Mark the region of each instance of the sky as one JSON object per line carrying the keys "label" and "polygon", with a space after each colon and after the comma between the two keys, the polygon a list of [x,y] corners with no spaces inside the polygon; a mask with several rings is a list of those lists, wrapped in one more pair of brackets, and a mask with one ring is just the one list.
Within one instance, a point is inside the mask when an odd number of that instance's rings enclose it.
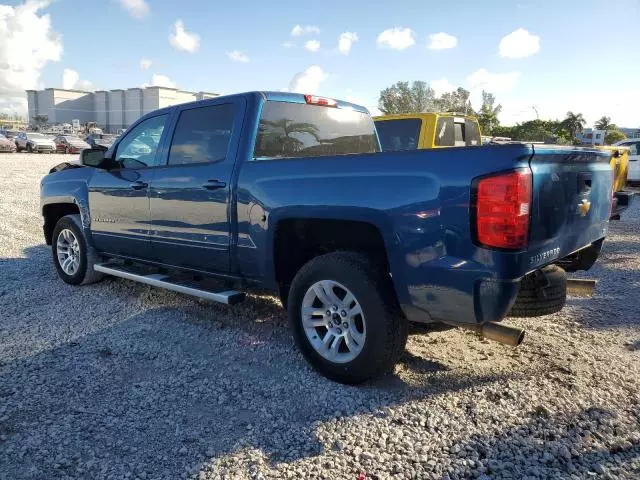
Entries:
{"label": "sky", "polygon": [[395,0],[391,2],[308,0],[301,4],[282,1],[152,0],[33,0],[0,2],[0,58],[0,111],[26,113],[26,89],[58,87],[94,90],[156,85],[226,94],[254,90],[285,90],[324,95],[360,103],[376,114],[379,91],[399,81],[425,80],[439,94],[461,86],[470,90],[474,108],[479,108],[482,89],[493,93],[503,108],[499,120],[506,125],[533,119],[563,119],[568,110],[583,113],[589,126],[605,114],[620,127],[640,127],[640,42],[634,25],[640,17],[640,0],[581,1],[559,0],[483,1],[460,0],[453,2],[418,0]]}

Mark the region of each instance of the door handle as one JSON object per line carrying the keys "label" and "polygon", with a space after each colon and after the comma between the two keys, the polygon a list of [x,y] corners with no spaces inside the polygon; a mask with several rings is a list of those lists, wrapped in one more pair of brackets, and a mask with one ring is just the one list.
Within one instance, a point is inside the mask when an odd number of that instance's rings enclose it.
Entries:
{"label": "door handle", "polygon": [[136,190],[140,190],[148,187],[148,183],[147,183],[140,181],[136,181],[130,185],[132,189]]}
{"label": "door handle", "polygon": [[226,183],[218,180],[208,180],[207,182],[202,185],[202,187],[208,190],[212,190],[224,188],[226,187]]}

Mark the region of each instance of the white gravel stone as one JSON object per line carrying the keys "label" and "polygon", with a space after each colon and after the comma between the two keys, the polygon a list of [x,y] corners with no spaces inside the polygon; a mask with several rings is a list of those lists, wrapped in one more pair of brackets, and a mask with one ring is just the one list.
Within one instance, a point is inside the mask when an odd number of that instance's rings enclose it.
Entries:
{"label": "white gravel stone", "polygon": [[538,319],[507,319],[529,331],[523,345],[517,349],[479,340],[474,334],[455,330],[411,335],[404,360],[391,376],[357,388],[334,384],[313,372],[294,349],[284,315],[274,298],[253,293],[244,304],[231,308],[113,278],[87,287],[69,287],[56,277],[49,248],[44,245],[38,195],[39,181],[50,167],[73,156],[14,154],[0,154],[0,467],[0,479],[83,478],[180,478],[215,479],[348,478],[452,478],[586,478],[593,476],[626,479],[640,478],[640,318],[637,300],[640,283],[640,199],[612,225],[602,256],[591,271],[574,275],[599,279],[593,299],[570,298],[563,312]]}

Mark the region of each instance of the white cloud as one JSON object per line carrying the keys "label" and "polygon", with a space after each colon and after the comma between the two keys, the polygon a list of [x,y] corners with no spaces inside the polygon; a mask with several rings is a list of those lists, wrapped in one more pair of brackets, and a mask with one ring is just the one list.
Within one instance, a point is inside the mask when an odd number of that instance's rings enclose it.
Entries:
{"label": "white cloud", "polygon": [[493,93],[498,93],[511,91],[520,76],[520,72],[496,73],[491,73],[483,68],[472,73],[467,79],[470,89],[483,89],[486,91]]}
{"label": "white cloud", "polygon": [[121,7],[126,11],[133,17],[139,19],[146,17],[150,12],[150,8],[148,4],[145,0],[119,0]]}
{"label": "white cloud", "polygon": [[320,42],[316,40],[310,40],[305,43],[305,49],[311,52],[317,52],[320,48]]}
{"label": "white cloud", "polygon": [[435,50],[449,49],[453,48],[457,45],[458,41],[456,37],[447,33],[443,32],[433,34],[429,35],[430,42],[428,48]]}
{"label": "white cloud", "polygon": [[295,43],[288,41],[286,41],[281,44],[281,46],[284,48],[294,48],[296,46]]}
{"label": "white cloud", "polygon": [[316,26],[312,25],[300,26],[302,25],[297,25],[292,29],[291,34],[293,36],[299,36],[307,34],[318,34],[320,33],[320,29]]}
{"label": "white cloud", "polygon": [[235,50],[230,52],[226,52],[228,58],[232,60],[233,61],[243,63],[248,63],[249,61],[249,57],[245,54],[239,50]]}
{"label": "white cloud", "polygon": [[530,34],[527,30],[520,28],[504,36],[501,40],[499,46],[499,56],[507,58],[523,58],[537,53],[540,49],[540,37],[535,35]]}
{"label": "white cloud", "polygon": [[63,74],[63,78],[62,89],[73,89],[80,77],[78,72],[74,70],[68,69],[64,69]]}
{"label": "white cloud", "polygon": [[320,84],[328,78],[328,75],[320,66],[314,65],[306,69],[305,71],[297,73],[290,82],[289,91],[293,92],[311,94],[317,93],[320,87]]}
{"label": "white cloud", "polygon": [[78,72],[74,70],[70,69],[64,69],[63,74],[62,88],[67,89],[82,90],[91,91],[96,90],[91,81],[86,80],[81,80]]}
{"label": "white cloud", "polygon": [[405,28],[395,27],[381,32],[377,38],[377,43],[379,47],[388,48],[396,50],[403,50],[412,46],[415,45],[415,32],[409,28]]}
{"label": "white cloud", "polygon": [[340,35],[338,43],[338,51],[343,54],[347,55],[350,51],[353,45],[358,39],[357,33],[353,32],[345,32]]}
{"label": "white cloud", "polygon": [[35,1],[29,0],[16,6],[0,5],[0,110],[8,112],[16,111],[21,114],[26,113],[26,99],[24,90],[42,88],[40,77],[42,68],[49,62],[60,60],[63,49],[62,42],[59,34],[52,29],[49,15],[40,12],[49,5],[49,1]]}
{"label": "white cloud", "polygon": [[443,94],[454,91],[457,87],[450,83],[447,78],[443,78],[429,82],[429,87],[433,89],[436,96],[439,97]]}
{"label": "white cloud", "polygon": [[142,58],[140,61],[140,68],[144,70],[145,70],[149,69],[152,65],[152,61],[151,60],[146,58]]}
{"label": "white cloud", "polygon": [[179,19],[175,22],[173,31],[169,36],[169,42],[175,49],[192,53],[196,52],[199,48],[200,44],[200,38],[198,34],[189,32],[185,29],[183,21]]}
{"label": "white cloud", "polygon": [[[470,100],[474,109],[479,109],[482,103],[482,90],[495,94],[508,93],[512,91],[520,77],[521,73],[516,71],[505,73],[492,73],[483,68],[474,72],[466,78],[470,93]],[[500,96],[498,95],[497,101],[500,103]]]}
{"label": "white cloud", "polygon": [[142,85],[143,88],[149,86],[156,86],[170,88],[176,88],[176,84],[168,77],[164,75],[158,74],[153,74],[151,79],[151,83]]}

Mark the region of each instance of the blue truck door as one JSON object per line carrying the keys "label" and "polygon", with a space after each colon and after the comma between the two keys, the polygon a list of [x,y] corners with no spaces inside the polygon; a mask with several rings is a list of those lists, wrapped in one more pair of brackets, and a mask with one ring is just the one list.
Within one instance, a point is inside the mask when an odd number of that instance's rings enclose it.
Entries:
{"label": "blue truck door", "polygon": [[145,119],[132,128],[118,144],[110,162],[112,166],[107,170],[97,170],[92,176],[88,187],[92,238],[95,247],[100,251],[125,255],[131,257],[146,259],[151,253],[149,237],[149,206],[148,189],[156,167],[161,160],[159,146],[170,115],[166,113]]}
{"label": "blue truck door", "polygon": [[151,241],[154,258],[163,264],[212,272],[228,272],[231,237],[229,204],[231,197],[232,174],[237,151],[242,117],[245,105],[245,99],[215,100],[179,108],[172,135],[165,150],[167,164],[156,170],[149,190],[151,225]]}

